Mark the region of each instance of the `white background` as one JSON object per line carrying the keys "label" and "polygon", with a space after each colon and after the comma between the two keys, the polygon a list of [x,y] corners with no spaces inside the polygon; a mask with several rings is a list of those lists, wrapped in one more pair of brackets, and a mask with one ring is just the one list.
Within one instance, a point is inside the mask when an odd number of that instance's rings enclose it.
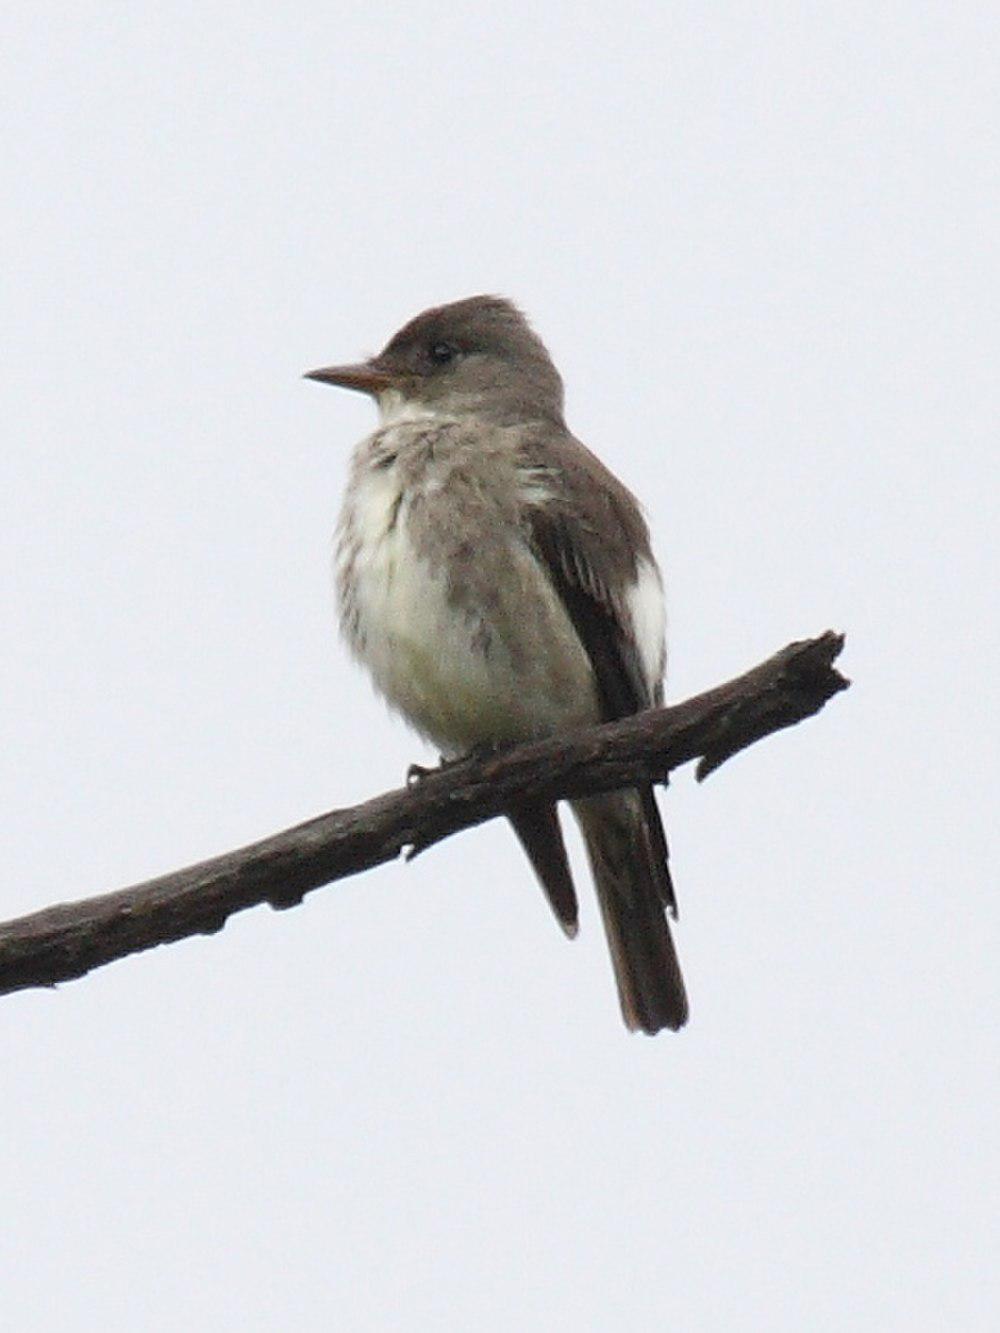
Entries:
{"label": "white background", "polygon": [[314,4],[8,5],[2,32],[0,594],[2,916],[140,881],[393,786],[424,749],[377,701],[335,637],[329,546],[350,447],[374,422],[368,402],[299,379],[304,369],[372,351],[421,307],[485,290],[511,295],[529,312],[567,379],[569,424],[643,497],[669,582],[671,699],[717,684],[797,637],[843,628],[853,688],[815,720],[761,743],[699,788],[685,769],[666,798],[693,1021],[680,1036],[630,1037],[621,1024],[592,895],[574,843],[584,902],[581,939],[563,941],[508,830],[500,823],[310,897],[298,911],[245,913],[222,932],[116,963],[74,984],[0,1000],[0,1319],[9,1330],[346,1329],[994,1330],[998,1325],[998,960],[995,563],[998,322],[997,15],[991,4]]}

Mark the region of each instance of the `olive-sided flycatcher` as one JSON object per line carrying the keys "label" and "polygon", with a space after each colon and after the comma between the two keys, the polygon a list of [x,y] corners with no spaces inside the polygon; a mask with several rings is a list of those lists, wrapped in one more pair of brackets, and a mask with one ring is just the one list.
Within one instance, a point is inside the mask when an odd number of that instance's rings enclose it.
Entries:
{"label": "olive-sided flycatcher", "polygon": [[[562,381],[544,345],[515,306],[501,297],[477,296],[428,310],[407,323],[371,360],[310,371],[309,378],[368,393],[378,405],[382,423],[354,452],[337,535],[337,587],[343,635],[386,699],[447,757],[626,716],[661,703],[664,650],[663,586],[636,498],[566,427]],[[626,1024],[649,1033],[683,1026],[689,1011],[666,916],[675,910],[664,833],[650,784],[572,802],[586,842]],[[577,902],[555,806],[527,801],[508,814],[560,923],[570,937],[577,932]]]}

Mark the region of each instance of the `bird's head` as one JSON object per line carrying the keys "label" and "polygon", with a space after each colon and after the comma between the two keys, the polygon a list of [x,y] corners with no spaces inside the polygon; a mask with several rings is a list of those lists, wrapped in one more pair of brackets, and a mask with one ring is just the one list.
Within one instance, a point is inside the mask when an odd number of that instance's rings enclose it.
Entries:
{"label": "bird's head", "polygon": [[396,333],[380,353],[363,362],[332,366],[308,372],[307,378],[365,392],[377,400],[384,417],[414,409],[440,415],[471,413],[505,423],[539,420],[562,423],[563,383],[546,349],[518,308],[504,298],[480,295],[424,311]]}

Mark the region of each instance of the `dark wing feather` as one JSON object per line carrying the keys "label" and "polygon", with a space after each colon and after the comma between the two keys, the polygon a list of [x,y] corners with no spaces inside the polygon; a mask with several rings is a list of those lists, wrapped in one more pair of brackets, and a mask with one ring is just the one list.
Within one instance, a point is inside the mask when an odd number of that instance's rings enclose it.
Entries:
{"label": "dark wing feather", "polygon": [[649,689],[643,677],[638,651],[629,625],[624,622],[623,609],[591,562],[593,553],[583,550],[569,523],[558,512],[545,508],[536,508],[530,511],[529,521],[532,545],[563,603],[587,653],[594,671],[601,705],[602,720],[609,721],[633,714],[649,704]]}
{"label": "dark wing feather", "polygon": [[533,867],[550,905],[565,934],[574,939],[578,930],[578,905],[559,820],[556,806],[525,802],[509,809],[508,817]]}
{"label": "dark wing feather", "polygon": [[[540,562],[550,578],[591,661],[599,694],[602,720],[609,721],[628,716],[654,704],[659,683],[647,681],[622,594],[636,579],[635,545],[623,540],[636,534],[627,532],[624,523],[609,535],[607,523],[603,525],[605,541],[600,540],[597,527],[581,522],[578,510],[571,521],[564,507],[552,502],[530,508],[528,515],[529,538]],[[639,791],[651,843],[651,866],[661,899],[676,917],[676,900],[668,868],[668,847],[651,785],[646,784]],[[621,516],[634,522],[638,515],[633,511]]]}

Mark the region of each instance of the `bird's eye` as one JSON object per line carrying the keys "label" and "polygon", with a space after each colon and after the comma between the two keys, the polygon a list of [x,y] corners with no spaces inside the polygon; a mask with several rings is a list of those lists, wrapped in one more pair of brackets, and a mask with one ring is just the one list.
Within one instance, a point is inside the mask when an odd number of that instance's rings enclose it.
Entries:
{"label": "bird's eye", "polygon": [[453,361],[458,355],[457,349],[449,343],[445,342],[437,342],[430,349],[430,358],[437,365],[446,365]]}

